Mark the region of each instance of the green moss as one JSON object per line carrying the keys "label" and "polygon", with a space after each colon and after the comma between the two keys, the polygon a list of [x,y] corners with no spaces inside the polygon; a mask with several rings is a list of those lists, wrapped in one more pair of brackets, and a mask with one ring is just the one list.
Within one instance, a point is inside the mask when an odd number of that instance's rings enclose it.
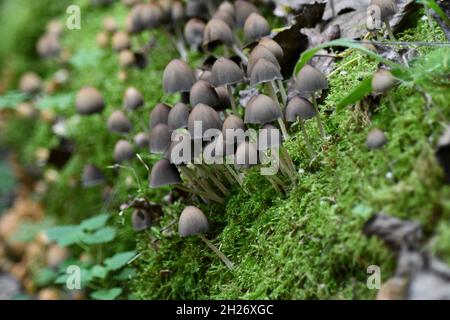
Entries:
{"label": "green moss", "polygon": [[[69,86],[59,93],[71,97],[72,103],[65,107],[55,107],[55,112],[68,118],[69,127],[68,136],[75,144],[76,153],[60,171],[60,179],[51,185],[43,201],[49,215],[57,218],[59,223],[77,223],[85,217],[106,211],[113,213],[122,233],[110,250],[124,251],[135,240],[140,256],[134,263],[138,273],[133,283],[133,297],[145,299],[217,299],[221,298],[264,299],[343,298],[372,299],[376,292],[366,288],[367,266],[375,264],[381,266],[383,279],[389,278],[394,269],[395,259],[379,240],[363,237],[361,227],[371,214],[380,211],[401,217],[420,221],[431,240],[429,247],[440,257],[450,261],[449,235],[450,187],[443,185],[442,173],[435,162],[431,146],[442,131],[441,114],[436,107],[427,111],[422,97],[408,81],[390,93],[400,112],[395,116],[384,97],[367,107],[335,110],[336,104],[362,79],[377,69],[377,63],[352,50],[336,66],[341,69],[330,78],[330,89],[322,105],[329,113],[321,112],[330,140],[320,141],[315,121],[309,121],[306,126],[319,157],[310,164],[301,133],[294,131],[286,146],[299,169],[299,182],[286,197],[280,197],[271,189],[270,184],[253,169],[248,172],[245,182],[251,192],[250,196],[235,186],[225,205],[201,205],[210,220],[211,229],[207,236],[237,265],[231,273],[198,237],[181,239],[177,233],[177,221],[182,208],[191,201],[181,200],[169,205],[162,200],[169,188],[155,190],[147,187],[147,171],[137,159],[127,164],[135,170],[140,182],[136,181],[132,171],[107,169],[112,163],[112,148],[120,136],[106,132],[106,118],[112,111],[121,107],[122,94],[127,86],[132,85],[143,91],[146,103],[144,108],[132,115],[135,133],[147,127],[148,113],[158,101],[175,102],[178,97],[164,95],[160,84],[165,65],[177,54],[169,40],[160,32],[147,33],[146,37],[155,37],[156,45],[151,53],[148,67],[141,71],[133,70],[123,83],[118,78],[118,56],[108,49],[102,50],[95,47],[95,37],[105,16],[113,15],[123,23],[126,11],[119,2],[103,10],[93,9],[82,10],[82,30],[67,31],[63,43],[73,54],[69,65],[71,74]],[[448,66],[449,50],[419,47],[421,59],[411,65],[414,82],[426,90],[448,118]],[[5,140],[16,148],[24,162],[33,163],[35,150],[40,147],[52,148],[56,144],[48,124],[31,122],[27,120],[12,120],[7,127]],[[122,216],[117,215],[119,205],[128,199],[128,195],[148,197],[152,201],[164,203],[164,215],[150,230],[135,235],[129,227],[130,209]],[[108,105],[104,114],[88,117],[75,116],[73,98],[77,90],[84,85],[94,85],[101,90]],[[85,163],[93,163],[103,168],[112,191],[112,201],[103,205],[104,188],[83,189],[79,182]],[[395,181],[386,177],[389,170],[384,152],[366,150],[365,141],[368,132],[373,126],[385,130],[389,141],[385,152],[393,164]],[[420,21],[417,27],[406,32],[400,39],[409,41],[443,40],[443,36],[437,27],[431,32],[426,21]],[[145,162],[150,165],[158,158],[140,151]],[[192,65],[198,65],[201,58],[198,54],[191,54]]]}

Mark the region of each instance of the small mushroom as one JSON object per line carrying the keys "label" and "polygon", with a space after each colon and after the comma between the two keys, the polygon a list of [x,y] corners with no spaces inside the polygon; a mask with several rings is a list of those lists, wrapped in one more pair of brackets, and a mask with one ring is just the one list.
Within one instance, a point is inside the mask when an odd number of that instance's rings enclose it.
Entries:
{"label": "small mushroom", "polygon": [[228,144],[233,144],[241,141],[231,141],[231,139],[228,133],[235,133],[235,135],[238,135],[236,131],[241,130],[243,134],[246,129],[244,122],[241,118],[235,115],[229,115],[225,120],[222,127],[222,132],[223,138],[227,145]]}
{"label": "small mushroom", "polygon": [[274,54],[268,49],[264,46],[260,45],[256,45],[251,52],[249,57],[249,61],[247,67],[247,75],[250,77],[254,66],[260,59],[264,59],[270,62],[275,65],[278,69],[281,69],[278,61]]}
{"label": "small mushroom", "polygon": [[126,110],[130,111],[135,110],[143,106],[144,102],[144,99],[142,93],[134,87],[128,87],[125,92],[123,100],[123,105],[125,109]]}
{"label": "small mushroom", "polygon": [[184,36],[187,42],[191,47],[191,49],[193,49],[198,50],[198,49],[203,42],[203,34],[205,27],[205,23],[201,20],[196,18],[192,18],[185,24],[184,31]]}
{"label": "small mushroom", "polygon": [[306,64],[299,72],[295,78],[294,87],[297,92],[302,96],[307,97],[311,96],[313,105],[318,115],[317,118],[320,133],[323,139],[325,136],[325,132],[321,120],[316,98],[316,92],[323,90],[328,89],[328,82],[324,74],[315,68],[310,65]]}
{"label": "small mushroom", "polygon": [[261,83],[268,83],[273,87],[273,81],[278,80],[283,78],[278,67],[271,62],[263,58],[257,61],[254,66],[250,78],[250,85],[254,86]]}
{"label": "small mushroom", "polygon": [[[205,104],[200,103],[195,106],[192,110],[189,116],[188,121],[188,129],[192,139],[203,139],[203,136],[206,130],[211,129],[216,129],[221,130],[222,124],[218,114],[214,109],[209,106]],[[201,132],[198,127],[196,131],[196,126],[200,123],[201,125]]]}
{"label": "small mushroom", "polygon": [[83,170],[82,178],[82,182],[83,186],[87,187],[91,187],[96,186],[103,183],[105,180],[105,178],[102,172],[95,166],[91,164],[86,164]]}
{"label": "small mushroom", "polygon": [[155,153],[163,154],[166,151],[170,144],[171,140],[171,135],[168,128],[167,124],[164,124],[160,123],[155,126],[150,132],[149,141],[150,152]]}
{"label": "small mushroom", "polygon": [[[372,89],[373,93],[378,94],[386,94],[390,90],[397,85],[398,82],[396,78],[392,75],[390,71],[383,69],[379,69],[374,75],[372,79]],[[393,101],[391,96],[387,95],[389,102],[394,113],[398,113],[397,109]]]}
{"label": "small mushroom", "polygon": [[212,18],[206,25],[204,31],[203,38],[203,42],[202,46],[207,50],[210,50],[220,44],[226,45],[227,47],[231,48],[236,55],[241,59],[244,64],[247,64],[248,59],[242,51],[237,45],[231,29],[228,24],[221,20]]}
{"label": "small mushroom", "polygon": [[26,94],[35,94],[39,92],[42,88],[42,80],[36,73],[32,72],[26,72],[20,79],[19,83],[19,87],[20,91]]}
{"label": "small mushroom", "polygon": [[126,49],[130,49],[131,45],[130,39],[128,33],[123,31],[119,31],[115,33],[114,34],[112,40],[112,46],[114,50],[119,52]]}
{"label": "small mushroom", "polygon": [[271,98],[263,94],[260,94],[250,99],[246,106],[244,122],[254,124],[261,124],[261,125],[275,121],[279,121],[278,122],[285,138],[288,136],[287,130],[282,119],[283,116],[281,111],[276,102]]}
{"label": "small mushroom", "polygon": [[59,39],[55,36],[51,34],[45,34],[38,40],[37,45],[37,51],[39,55],[43,58],[48,58],[57,57],[59,54],[61,50]]}
{"label": "small mushroom", "polygon": [[132,159],[134,156],[134,151],[132,145],[127,141],[122,139],[117,142],[114,148],[114,159],[117,163],[121,163],[128,160]]}
{"label": "small mushroom", "polygon": [[270,34],[270,27],[268,21],[264,17],[257,13],[251,13],[246,20],[244,26],[244,34],[248,41],[255,41],[261,38]]}
{"label": "small mushroom", "polygon": [[95,88],[90,86],[85,86],[78,91],[75,102],[77,112],[82,115],[88,115],[101,112],[104,108],[105,104],[102,94]]}
{"label": "small mushroom", "polygon": [[186,104],[179,102],[172,107],[168,115],[168,119],[167,123],[168,125],[169,131],[173,131],[182,128],[186,128],[188,123],[189,112],[189,108]]}
{"label": "small mushroom", "polygon": [[150,188],[157,188],[162,186],[171,185],[176,185],[182,183],[180,175],[175,165],[171,164],[168,159],[162,159],[157,162],[153,165],[150,175]]}
{"label": "small mushroom", "polygon": [[241,0],[237,0],[234,4],[235,12],[236,18],[235,16],[236,24],[239,27],[243,27],[248,17],[253,13],[259,13],[258,10],[255,5],[254,5],[248,1]]}
{"label": "small mushroom", "polygon": [[219,98],[215,89],[207,82],[203,80],[198,80],[192,87],[190,93],[190,102],[191,106],[195,106],[200,103],[208,105],[220,111],[220,104]]}
{"label": "small mushroom", "polygon": [[164,124],[168,124],[168,118],[170,111],[170,107],[163,103],[158,103],[153,109],[150,114],[150,118],[149,127],[150,130],[154,128],[157,124],[163,123]]}
{"label": "small mushroom", "polygon": [[121,50],[119,54],[119,63],[122,68],[127,68],[131,67],[136,64],[134,63],[136,62],[134,53],[130,50]]}
{"label": "small mushroom", "polygon": [[222,57],[215,61],[212,67],[212,81],[216,87],[222,86],[226,86],[227,88],[233,112],[237,116],[238,112],[235,101],[232,94],[231,85],[238,83],[243,81],[244,77],[244,73],[243,72],[236,63],[229,59]]}
{"label": "small mushroom", "polygon": [[141,9],[139,15],[139,24],[141,25],[142,29],[148,29],[148,30],[156,28],[161,24],[163,17],[163,12],[161,8],[158,4],[149,2],[151,3],[145,3],[140,6]]}
{"label": "small mushroom", "polygon": [[132,128],[132,124],[131,122],[122,111],[117,110],[112,113],[108,119],[108,128],[111,132],[115,132],[123,134],[128,133]]}
{"label": "small mushroom", "polygon": [[272,39],[268,37],[264,37],[260,39],[258,44],[264,47],[270,51],[277,59],[279,61],[281,60],[284,54],[283,50],[279,44],[275,41]]}
{"label": "small mushroom", "polygon": [[379,149],[383,147],[387,142],[387,139],[384,133],[384,132],[377,128],[373,128],[369,133],[366,142],[367,147],[370,149]]}
{"label": "small mushroom", "polygon": [[163,84],[164,92],[169,93],[182,92],[186,92],[190,91],[191,87],[195,82],[195,75],[193,71],[186,62],[178,59],[174,59],[167,65],[164,71],[163,78]]}
{"label": "small mushroom", "polygon": [[109,38],[108,34],[106,32],[102,31],[103,32],[99,32],[96,36],[96,41],[97,45],[101,48],[106,48],[109,44],[110,39]]}
{"label": "small mushroom", "polygon": [[187,206],[182,212],[179,219],[178,228],[179,234],[181,237],[185,237],[194,235],[198,235],[205,243],[209,248],[213,250],[216,255],[224,262],[227,267],[231,270],[233,269],[233,263],[215,246],[202,234],[208,232],[209,228],[208,220],[204,214],[199,208],[192,206]]}
{"label": "small mushroom", "polygon": [[138,132],[134,137],[134,143],[140,148],[148,148],[149,144],[149,136],[147,133],[143,132]]}
{"label": "small mushroom", "polygon": [[227,24],[231,29],[234,27],[234,15],[230,15],[227,11],[221,10],[217,10],[212,17],[212,19],[217,19],[221,20]]}
{"label": "small mushroom", "polygon": [[149,228],[151,224],[151,219],[149,214],[144,210],[141,210],[137,209],[133,211],[131,218],[132,225],[134,230],[139,232],[145,230]]}
{"label": "small mushroom", "polygon": [[389,20],[398,10],[395,0],[371,0],[371,6],[375,6],[379,8],[380,19],[384,22],[389,35],[392,41],[396,41],[395,37],[393,33],[390,25]]}
{"label": "small mushroom", "polygon": [[305,127],[304,122],[314,117],[318,117],[316,110],[312,104],[306,99],[302,97],[298,96],[294,96],[289,102],[286,108],[285,117],[287,122],[294,122],[298,121],[300,125],[307,147],[309,153],[312,159],[315,155],[310,140]]}
{"label": "small mushroom", "polygon": [[232,101],[230,101],[234,98],[230,97],[230,96],[228,92],[227,86],[220,86],[215,89],[219,99],[219,103],[221,107],[222,106],[223,109],[229,109],[231,106]]}
{"label": "small mushroom", "polygon": [[220,11],[227,12],[229,15],[234,17],[235,13],[235,9],[232,3],[228,1],[222,1],[219,6],[218,5],[217,11]]}
{"label": "small mushroom", "polygon": [[116,32],[118,28],[118,26],[117,22],[114,17],[110,16],[104,18],[102,24],[104,31],[111,33],[111,34]]}

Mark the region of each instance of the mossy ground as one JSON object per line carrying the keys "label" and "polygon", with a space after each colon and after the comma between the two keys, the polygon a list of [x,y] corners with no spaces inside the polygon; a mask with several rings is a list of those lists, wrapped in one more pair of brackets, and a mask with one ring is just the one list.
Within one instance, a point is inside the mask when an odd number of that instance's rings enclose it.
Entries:
{"label": "mossy ground", "polygon": [[[253,170],[248,173],[245,183],[252,192],[248,195],[235,186],[225,206],[201,205],[210,220],[211,230],[207,235],[236,265],[232,272],[196,237],[181,239],[177,234],[175,222],[187,200],[164,205],[164,217],[148,231],[135,236],[130,230],[128,212],[124,219],[117,215],[119,205],[131,195],[145,195],[153,201],[161,201],[167,190],[148,190],[146,169],[136,160],[128,164],[136,170],[144,187],[140,188],[128,170],[106,171],[115,191],[113,201],[105,209],[101,189],[86,190],[69,181],[80,178],[83,165],[88,161],[104,168],[112,163],[112,149],[119,136],[107,133],[105,119],[115,109],[120,108],[125,87],[132,84],[143,91],[147,105],[135,115],[136,132],[147,127],[148,112],[159,101],[175,102],[177,97],[163,95],[161,85],[163,68],[177,53],[163,33],[153,32],[157,40],[155,48],[150,55],[149,66],[142,71],[133,70],[123,83],[116,76],[119,71],[117,56],[110,51],[95,48],[95,37],[105,16],[114,15],[123,23],[125,10],[120,4],[108,8],[82,10],[82,29],[67,32],[63,42],[73,55],[71,61],[71,82],[63,92],[58,92],[59,100],[51,97],[46,105],[60,114],[70,116],[74,114],[73,101],[76,91],[84,85],[95,85],[103,92],[108,107],[103,115],[86,118],[73,117],[69,124],[69,136],[76,144],[76,153],[60,172],[60,179],[50,186],[43,200],[49,215],[57,217],[60,223],[74,223],[105,210],[114,214],[123,231],[123,243],[136,242],[140,257],[133,263],[139,272],[132,283],[132,297],[143,299],[320,299],[371,299],[377,293],[366,288],[367,266],[375,264],[381,267],[383,280],[393,273],[394,257],[381,242],[361,235],[362,225],[374,212],[383,211],[396,216],[421,221],[430,240],[429,249],[450,263],[450,188],[443,184],[442,173],[435,162],[432,147],[443,128],[441,115],[436,108],[427,111],[423,97],[411,87],[404,85],[390,93],[399,110],[398,114],[393,113],[386,98],[382,98],[368,109],[335,108],[336,103],[342,98],[364,77],[377,69],[377,63],[356,52],[351,52],[337,64],[341,69],[330,78],[330,89],[321,107],[329,112],[321,115],[330,139],[324,142],[320,140],[315,122],[311,120],[307,127],[318,155],[314,162],[309,161],[300,131],[295,130],[286,146],[299,169],[299,182],[286,197],[277,196],[267,181]],[[48,124],[19,119],[9,124],[3,138],[17,150],[24,164],[32,163],[38,147],[53,147],[57,144]],[[439,72],[448,74],[449,49],[420,48],[421,62],[413,65],[417,81],[429,93],[448,119],[450,98],[448,81],[440,85],[433,83],[436,65],[447,67]],[[406,32],[400,39],[422,41],[443,39],[439,29],[430,30],[426,21],[420,21],[417,27]],[[366,134],[374,126],[385,131],[389,141],[384,152],[368,151],[365,145]],[[386,176],[389,170],[386,156],[392,161],[394,180]],[[49,77],[55,65],[48,64],[43,75]],[[149,165],[156,158],[141,152]],[[200,60],[194,53],[191,57],[194,65]],[[119,241],[112,246],[122,246]]]}

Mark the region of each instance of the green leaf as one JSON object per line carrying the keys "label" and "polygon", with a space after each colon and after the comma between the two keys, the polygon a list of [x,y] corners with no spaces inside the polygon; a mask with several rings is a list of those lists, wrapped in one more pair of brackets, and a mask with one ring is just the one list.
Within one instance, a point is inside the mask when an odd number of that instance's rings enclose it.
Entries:
{"label": "green leaf", "polygon": [[120,288],[113,288],[109,290],[102,290],[96,291],[91,294],[91,298],[98,300],[113,300],[117,298],[122,292],[122,289]]}
{"label": "green leaf", "polygon": [[43,109],[64,110],[69,108],[73,105],[74,99],[74,98],[73,94],[61,94],[57,95],[51,96],[46,96],[40,100],[37,104],[38,109]]}
{"label": "green leaf", "polygon": [[57,278],[57,273],[53,270],[49,268],[44,268],[38,272],[34,278],[35,283],[38,287],[42,287],[46,286],[55,281],[56,276]]}
{"label": "green leaf", "polygon": [[70,57],[70,62],[75,68],[79,69],[97,67],[103,55],[102,51],[99,49],[82,49],[78,51]]}
{"label": "green leaf", "polygon": [[0,96],[0,109],[3,108],[15,108],[15,106],[19,103],[24,101],[27,97],[25,94],[15,91],[10,91],[5,94]]}
{"label": "green leaf", "polygon": [[60,246],[68,246],[74,244],[78,242],[83,238],[84,234],[83,230],[79,226],[71,225],[65,226],[58,226],[47,229],[47,234],[50,240],[56,241]]}
{"label": "green leaf", "polygon": [[360,44],[350,39],[337,39],[323,44],[315,47],[303,52],[296,65],[294,71],[295,76],[307,62],[320,50],[329,47],[337,46],[351,48],[356,49],[377,60],[383,63],[392,67],[396,67],[401,68],[402,66],[385,58],[370,50],[366,48]]}
{"label": "green leaf", "polygon": [[91,270],[92,276],[96,278],[104,279],[106,276],[108,272],[108,270],[104,267],[99,265],[95,265]]}
{"label": "green leaf", "polygon": [[372,91],[371,80],[372,82],[372,77],[370,77],[365,79],[355,88],[344,98],[340,101],[338,103],[336,107],[338,108],[338,109],[354,103],[361,100],[363,98],[367,95]]}
{"label": "green leaf", "polygon": [[135,276],[136,275],[136,271],[134,268],[126,267],[128,268],[124,268],[119,274],[114,277],[116,280],[123,281],[129,280]]}
{"label": "green leaf", "polygon": [[369,218],[369,217],[372,213],[373,209],[363,204],[357,204],[352,210],[352,214],[363,217],[365,219]]}
{"label": "green leaf", "polygon": [[87,244],[95,244],[106,243],[111,241],[115,238],[117,233],[115,228],[111,227],[105,227],[96,231],[92,234],[86,234],[81,240]]}
{"label": "green leaf", "polygon": [[98,229],[104,226],[110,217],[108,214],[100,214],[100,215],[87,219],[81,222],[81,228],[85,230],[90,230],[90,231]]}
{"label": "green leaf", "polygon": [[125,265],[130,261],[130,259],[134,257],[136,253],[135,251],[129,251],[125,252],[119,253],[109,258],[104,261],[105,265],[108,270],[115,270],[119,269]]}

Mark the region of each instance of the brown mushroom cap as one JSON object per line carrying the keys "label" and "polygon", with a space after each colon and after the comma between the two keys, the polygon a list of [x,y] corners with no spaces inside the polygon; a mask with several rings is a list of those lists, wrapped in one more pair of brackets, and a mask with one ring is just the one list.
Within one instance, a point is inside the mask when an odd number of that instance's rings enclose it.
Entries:
{"label": "brown mushroom cap", "polygon": [[234,167],[239,168],[248,169],[254,165],[258,164],[258,155],[259,157],[257,145],[254,142],[242,141],[236,150],[235,155],[234,162],[235,160]]}
{"label": "brown mushroom cap", "polygon": [[100,169],[99,169],[95,166],[91,164],[87,164],[83,169],[82,180],[82,185],[86,187],[90,187],[98,185],[104,182],[105,178]]}
{"label": "brown mushroom cap", "polygon": [[96,42],[98,46],[102,48],[106,48],[109,44],[109,36],[106,32],[102,31],[103,32],[99,32],[96,36]]}
{"label": "brown mushroom cap", "polygon": [[168,118],[170,110],[171,110],[170,107],[163,103],[158,103],[153,109],[150,114],[150,118],[149,127],[151,129],[153,129],[156,125],[161,123],[166,124],[168,123]]}
{"label": "brown mushroom cap", "polygon": [[122,139],[117,142],[114,148],[114,159],[117,163],[121,163],[134,157],[134,151],[132,145],[127,141]]}
{"label": "brown mushroom cap", "polygon": [[227,109],[231,107],[231,103],[230,96],[229,96],[227,88],[225,86],[221,86],[216,88],[216,91],[218,95],[220,103],[219,104],[223,109],[223,110]]}
{"label": "brown mushroom cap", "polygon": [[183,3],[180,1],[174,1],[171,7],[171,21],[175,23],[177,23],[181,22],[184,18],[184,10]]}
{"label": "brown mushroom cap", "polygon": [[198,48],[203,42],[203,35],[205,27],[205,23],[203,21],[196,18],[192,18],[185,24],[184,31],[184,35],[187,42],[190,46],[194,48]]}
{"label": "brown mushroom cap", "polygon": [[281,69],[279,63],[277,59],[270,50],[265,47],[261,45],[256,45],[253,49],[250,54],[247,67],[247,75],[250,76],[254,66],[260,59],[264,59],[270,62],[275,65],[278,69]]}
{"label": "brown mushroom cap", "polygon": [[208,9],[206,4],[205,1],[199,0],[188,0],[186,4],[186,15],[189,17],[193,17],[206,18],[208,14]]}
{"label": "brown mushroom cap", "polygon": [[150,188],[156,188],[162,186],[169,185],[173,185],[182,183],[180,175],[176,166],[172,164],[166,159],[162,159],[157,162],[153,165],[150,175]]}
{"label": "brown mushroom cap", "polygon": [[283,78],[278,67],[271,62],[261,57],[254,65],[252,69],[250,80],[250,85],[254,86],[261,83],[264,83],[280,79],[284,79]]}
{"label": "brown mushroom cap", "polygon": [[188,124],[189,111],[190,111],[188,106],[185,104],[180,102],[176,104],[171,108],[171,109],[168,116],[168,125],[169,131],[173,131],[177,129],[184,128],[186,128]]}
{"label": "brown mushroom cap", "polygon": [[48,34],[56,37],[59,38],[61,37],[64,31],[64,26],[61,21],[57,20],[52,20],[48,22],[46,28],[46,33]]}
{"label": "brown mushroom cap", "polygon": [[203,80],[198,80],[192,87],[190,93],[190,102],[191,106],[195,106],[200,103],[208,105],[214,108],[219,105],[219,98],[214,88],[207,82]]}
{"label": "brown mushroom cap", "polygon": [[321,90],[328,88],[328,82],[324,74],[312,66],[307,63],[299,72],[295,78],[295,82],[294,87],[301,95],[310,96],[314,93]]}
{"label": "brown mushroom cap", "polygon": [[131,44],[129,36],[127,32],[121,31],[117,31],[119,32],[114,33],[112,40],[112,45],[113,49],[117,51],[120,51],[131,48]]}
{"label": "brown mushroom cap", "polygon": [[108,129],[113,132],[122,133],[122,134],[127,133],[132,130],[132,124],[131,122],[122,111],[117,110],[112,113],[108,119]]}
{"label": "brown mushroom cap", "polygon": [[152,3],[145,3],[140,7],[141,9],[139,15],[139,23],[143,30],[144,29],[153,29],[159,26],[163,18],[163,12],[161,8],[158,4]]}
{"label": "brown mushroom cap", "polygon": [[259,13],[259,12],[255,5],[247,1],[241,0],[237,0],[234,4],[235,12],[236,18],[235,16],[236,24],[239,27],[243,27],[248,17],[253,13]]}
{"label": "brown mushroom cap", "polygon": [[[205,104],[200,103],[195,106],[192,110],[189,116],[188,121],[188,129],[192,139],[202,139],[204,134],[206,130],[211,129],[216,129],[221,130],[222,124],[218,114],[213,108]],[[202,132],[194,132],[195,121],[196,122],[200,121],[202,125]]]}
{"label": "brown mushroom cap", "polygon": [[270,34],[270,27],[268,21],[264,17],[257,13],[251,13],[246,20],[244,26],[244,33],[247,40],[251,41],[255,41],[261,38]]}
{"label": "brown mushroom cap", "polygon": [[387,19],[394,15],[398,10],[398,8],[395,1],[393,0],[371,0],[371,6],[377,6],[380,10],[380,19],[383,20]]}
{"label": "brown mushroom cap", "polygon": [[151,220],[150,216],[145,210],[141,210],[137,209],[132,213],[131,220],[133,228],[136,231],[141,231],[147,229],[151,224]]}
{"label": "brown mushroom cap", "polygon": [[262,124],[269,123],[283,117],[280,109],[274,100],[268,96],[263,94],[260,94],[250,99],[246,106],[244,122],[254,124]]}
{"label": "brown mushroom cap", "polygon": [[228,24],[221,20],[217,19],[211,19],[206,25],[204,30],[203,39],[203,47],[209,50],[210,49],[219,44],[224,44],[228,46],[232,46],[234,42],[233,34]]}
{"label": "brown mushroom cap", "polygon": [[163,124],[161,123],[157,125],[150,131],[149,142],[150,152],[155,153],[163,154],[166,151],[170,144],[171,140],[171,134],[169,131],[167,124]]}
{"label": "brown mushroom cap", "polygon": [[37,93],[41,90],[42,86],[42,81],[41,79],[36,73],[32,72],[28,72],[21,76],[19,83],[19,87],[20,91],[26,94],[33,94]]}
{"label": "brown mushroom cap", "polygon": [[90,86],[87,86],[80,89],[76,96],[75,105],[76,103],[76,109],[79,114],[85,115],[89,115],[95,113],[101,112],[105,105],[103,97],[101,93],[95,88]]}
{"label": "brown mushroom cap", "polygon": [[179,59],[174,59],[167,65],[164,71],[163,78],[163,87],[165,93],[186,92],[190,91],[191,87],[195,82],[195,75],[193,71],[186,62]]}
{"label": "brown mushroom cap", "polygon": [[289,102],[286,108],[285,115],[286,121],[293,122],[297,121],[298,116],[299,117],[304,120],[310,119],[316,116],[317,114],[316,110],[310,101],[302,97],[298,96],[294,96]]}
{"label": "brown mushroom cap", "polygon": [[57,37],[51,34],[45,34],[41,37],[40,37],[37,43],[37,51],[39,55],[43,58],[47,58],[56,57],[58,56],[61,50],[60,42],[59,41]]}
{"label": "brown mushroom cap", "polygon": [[135,63],[135,56],[133,52],[129,50],[121,50],[119,54],[119,63],[122,68],[127,68],[133,66]]}
{"label": "brown mushroom cap", "polygon": [[208,221],[206,217],[202,211],[198,208],[193,206],[187,206],[182,212],[179,219],[178,228],[179,236],[184,237],[194,235],[202,234],[206,233],[209,229]]}
{"label": "brown mushroom cap", "polygon": [[[243,131],[247,130],[246,129],[244,122],[241,118],[235,115],[229,115],[225,120],[222,127],[222,133],[223,137],[228,144],[233,143],[229,137],[227,134],[227,130],[233,130],[233,131],[241,129]],[[229,140],[231,141],[227,141],[227,140]]]}
{"label": "brown mushroom cap", "polygon": [[140,148],[148,148],[149,144],[149,134],[148,134],[144,132],[138,132],[134,137],[134,143]]}
{"label": "brown mushroom cap", "polygon": [[117,22],[114,17],[110,16],[103,18],[102,24],[104,31],[108,32],[109,33],[113,33],[117,31],[118,27],[118,26]]}
{"label": "brown mushroom cap", "polygon": [[258,44],[264,47],[270,51],[277,59],[279,61],[281,60],[284,54],[283,50],[279,44],[275,41],[272,39],[268,37],[262,37],[264,38],[260,39]]}
{"label": "brown mushroom cap", "polygon": [[234,26],[234,15],[230,15],[227,11],[218,10],[213,14],[212,18],[221,20],[227,24],[230,28],[233,28]]}
{"label": "brown mushroom cap", "polygon": [[221,86],[234,84],[243,81],[244,77],[244,73],[243,72],[236,63],[229,59],[222,57],[214,62],[211,72],[212,72],[212,80],[215,86],[217,87]]}
{"label": "brown mushroom cap", "polygon": [[377,128],[373,128],[369,133],[366,142],[367,147],[370,149],[378,149],[382,147],[387,143],[387,139],[384,133],[384,132]]}
{"label": "brown mushroom cap", "polygon": [[390,71],[382,69],[379,69],[374,75],[372,79],[372,89],[374,93],[382,94],[388,91],[397,85],[397,81],[393,76]]}
{"label": "brown mushroom cap", "polygon": [[128,87],[125,92],[124,95],[123,101],[123,105],[126,110],[135,110],[142,106],[144,103],[144,99],[142,93],[134,87]]}

